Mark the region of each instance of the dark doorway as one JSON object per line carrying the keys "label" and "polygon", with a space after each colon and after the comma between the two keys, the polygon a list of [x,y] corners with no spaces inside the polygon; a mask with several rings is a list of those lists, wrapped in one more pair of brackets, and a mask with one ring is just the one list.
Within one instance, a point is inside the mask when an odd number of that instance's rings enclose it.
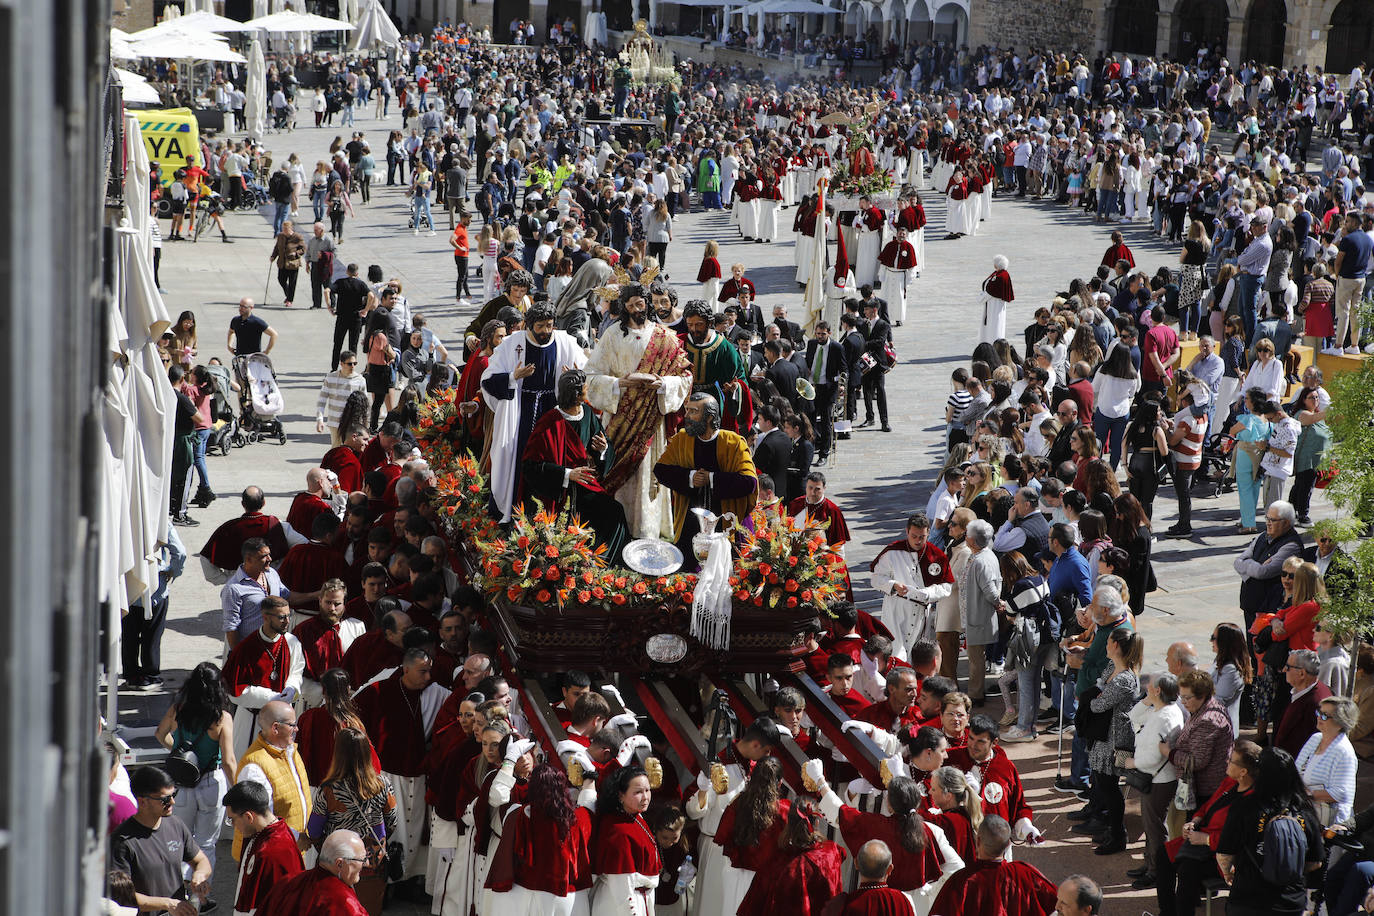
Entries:
{"label": "dark doorway", "polygon": [[529,0],[495,0],[493,11],[492,38],[495,43],[508,44],[512,41],[511,23],[515,20],[529,20]]}
{"label": "dark doorway", "polygon": [[253,0],[224,0],[224,16],[242,22],[246,22],[253,18]]}
{"label": "dark doorway", "polygon": [[1246,21],[1246,36],[1244,57],[1262,64],[1281,65],[1283,61],[1284,44],[1286,35],[1287,15],[1285,0],[1253,0]]}
{"label": "dark doorway", "polygon": [[1343,0],[1332,13],[1325,70],[1336,73],[1350,73],[1356,65],[1365,64],[1374,57],[1374,5],[1367,0]]}
{"label": "dark doorway", "polygon": [[556,23],[560,25],[566,20],[571,20],[580,35],[584,25],[580,0],[549,0],[547,8],[547,20],[542,36],[547,36],[549,32],[549,27]]}
{"label": "dark doorway", "polygon": [[1223,55],[1227,54],[1228,23],[1229,13],[1226,0],[1183,0],[1176,12],[1179,30],[1175,57],[1193,60],[1199,47],[1215,48]]}
{"label": "dark doorway", "polygon": [[1111,50],[1143,55],[1153,55],[1157,52],[1158,0],[1120,0],[1112,12]]}

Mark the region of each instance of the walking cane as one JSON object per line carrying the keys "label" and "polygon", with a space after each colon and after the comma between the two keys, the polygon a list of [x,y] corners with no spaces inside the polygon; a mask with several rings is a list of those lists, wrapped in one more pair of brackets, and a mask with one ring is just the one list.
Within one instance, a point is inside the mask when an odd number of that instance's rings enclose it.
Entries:
{"label": "walking cane", "polygon": [[[1064,698],[1061,692],[1057,706],[1058,712],[1057,754],[1056,773],[1056,783],[1062,776],[1062,751],[1064,724]],[[1061,691],[1067,684],[1067,654],[1065,654],[1061,666]]]}
{"label": "walking cane", "polygon": [[269,261],[269,267],[265,287],[263,299],[262,300],[264,307],[267,303],[270,291],[270,286],[273,264],[273,262]]}

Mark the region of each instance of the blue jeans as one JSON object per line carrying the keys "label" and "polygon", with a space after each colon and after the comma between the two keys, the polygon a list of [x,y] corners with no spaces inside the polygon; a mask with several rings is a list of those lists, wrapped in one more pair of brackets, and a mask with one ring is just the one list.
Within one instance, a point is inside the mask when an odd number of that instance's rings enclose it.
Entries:
{"label": "blue jeans", "polygon": [[1184,306],[1180,309],[1180,331],[1197,333],[1201,333],[1202,307],[1201,300],[1190,305]]}
{"label": "blue jeans", "polygon": [[1370,888],[1374,886],[1374,862],[1358,861],[1348,852],[1344,852],[1341,857],[1329,866],[1325,882],[1325,898],[1329,912],[1342,914],[1355,913]]}
{"label": "blue jeans", "polygon": [[1088,760],[1088,746],[1086,741],[1079,736],[1075,730],[1072,742],[1071,752],[1070,773],[1071,777],[1085,783],[1091,783],[1091,773]]}
{"label": "blue jeans", "polygon": [[1103,217],[1110,218],[1115,215],[1117,208],[1117,203],[1119,196],[1119,191],[1114,189],[1107,189],[1099,188],[1098,195],[1098,207],[1097,214],[1099,218]]}
{"label": "blue jeans", "polygon": [[1240,298],[1238,308],[1244,324],[1246,340],[1250,340],[1253,336],[1257,320],[1256,314],[1257,302],[1261,287],[1262,277],[1242,272],[1236,275],[1237,289],[1236,293]]}
{"label": "blue jeans", "polygon": [[345,105],[341,110],[341,126],[354,124],[354,105]]}
{"label": "blue jeans", "polygon": [[323,222],[325,217],[326,208],[327,190],[312,192],[311,197],[315,222]]}
{"label": "blue jeans", "polygon": [[1163,229],[1164,207],[1157,198],[1151,216],[1153,231],[1157,234],[1162,233]]}
{"label": "blue jeans", "polygon": [[1093,429],[1100,447],[1110,439],[1109,445],[1110,463],[1113,470],[1117,470],[1122,450],[1122,439],[1129,421],[1129,416],[1124,416],[1117,418],[1106,417],[1101,411],[1095,411],[1093,419]]}
{"label": "blue jeans", "polygon": [[290,203],[288,200],[286,203],[274,203],[273,228],[273,235],[275,236],[281,233],[282,225],[289,215],[290,209]]}
{"label": "blue jeans", "polygon": [[200,479],[200,487],[206,490],[210,490],[206,460],[208,442],[212,431],[210,428],[195,430],[194,468]]}
{"label": "blue jeans", "polygon": [[421,213],[432,231],[433,227],[430,204],[427,195],[421,194],[414,197],[412,206],[414,219],[415,223],[414,228],[419,229],[421,220]]}
{"label": "blue jeans", "polygon": [[1018,712],[1017,727],[1034,732],[1036,725],[1036,718],[1039,711],[1040,684],[1043,668],[1038,665],[1019,668],[1017,669],[1018,700]]}

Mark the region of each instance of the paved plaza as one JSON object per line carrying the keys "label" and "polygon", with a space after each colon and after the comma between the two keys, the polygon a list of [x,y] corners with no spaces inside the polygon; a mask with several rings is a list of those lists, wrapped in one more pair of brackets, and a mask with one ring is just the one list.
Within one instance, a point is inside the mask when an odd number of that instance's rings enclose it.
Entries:
{"label": "paved plaza", "polygon": [[[979,286],[999,253],[1008,256],[1017,297],[1008,314],[1008,337],[1018,344],[1035,308],[1048,303],[1074,276],[1089,277],[1109,244],[1110,226],[1051,203],[998,198],[976,236],[944,242],[944,198],[923,191],[929,222],[922,277],[915,282],[906,324],[893,330],[899,363],[886,378],[892,433],[866,428],[838,446],[827,472],[830,496],[843,508],[853,536],[847,552],[860,599],[867,591],[867,565],[882,545],[900,535],[908,512],[924,506],[943,454],[943,414],[951,370],[966,363],[977,340]],[[209,510],[191,510],[200,527],[178,529],[192,555],[184,576],[173,585],[163,655],[167,691],[176,688],[192,666],[222,653],[218,589],[203,580],[195,553],[217,525],[239,513],[237,493],[250,483],[263,487],[270,512],[284,518],[293,495],[304,488],[306,473],[329,447],[328,435],[314,433],[315,397],[328,366],[332,316],[309,308],[308,281],[298,290],[295,309],[284,309],[274,273],[264,302],[264,281],[269,277],[270,211],[234,212],[226,218],[232,246],[207,233],[199,243],[165,243],[161,271],[170,316],[190,308],[198,319],[201,362],[218,354],[227,364],[226,333],[240,296],[251,296],[280,338],[272,356],[285,397],[287,444],[255,444],[209,460],[212,487],[221,497]],[[1163,670],[1164,649],[1173,640],[1188,639],[1206,655],[1210,629],[1218,620],[1240,620],[1232,559],[1247,539],[1235,533],[1237,498],[1231,494],[1194,502],[1194,540],[1158,540],[1153,556],[1161,590],[1151,594],[1138,627],[1147,639],[1147,670]],[[388,277],[402,277],[409,302],[455,355],[461,352],[461,331],[482,303],[457,307],[446,216],[435,213],[439,234],[414,236],[406,227],[408,202],[401,188],[386,188],[382,172],[369,206],[355,200],[338,263],[379,264]],[[1128,856],[1093,857],[1088,838],[1068,837],[1065,816],[1078,802],[1048,789],[1056,771],[1054,737],[1009,747],[1027,783],[1039,828],[1052,839],[1039,848],[1017,850],[1055,880],[1081,870],[1103,882],[1112,898],[1108,914],[1154,910],[1154,893],[1130,891],[1125,870],[1139,863],[1139,843]],[[717,240],[722,267],[743,261],[766,316],[781,301],[795,321],[801,313],[801,290],[793,281],[791,232],[771,244],[743,243],[724,212],[692,213],[676,219],[665,270],[683,300],[699,296],[696,275],[706,241]],[[335,136],[363,129],[379,162],[383,162],[386,131],[400,126],[399,115],[385,122],[360,116],[355,127],[306,128],[267,136],[276,161],[296,151],[309,170]],[[1179,248],[1151,237],[1146,223],[1121,226],[1140,267],[1152,273],[1162,264],[1177,265]],[[166,695],[135,692],[120,700],[125,724],[152,723],[166,707]],[[232,860],[223,849],[215,895],[225,912],[232,901]],[[1155,529],[1160,532],[1173,521],[1172,489],[1166,486],[1156,503]],[[308,237],[310,208],[305,201],[297,227]],[[1330,516],[1330,506],[1318,499],[1313,517]],[[1001,701],[991,698],[987,712],[1000,715]],[[1139,838],[1138,819],[1128,814],[1134,840]],[[779,223],[790,228],[794,211],[786,210]]]}

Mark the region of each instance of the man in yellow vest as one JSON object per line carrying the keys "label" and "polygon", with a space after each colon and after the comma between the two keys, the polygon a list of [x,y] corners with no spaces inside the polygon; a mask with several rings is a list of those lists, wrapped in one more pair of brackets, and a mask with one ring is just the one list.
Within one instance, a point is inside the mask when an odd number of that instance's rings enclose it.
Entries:
{"label": "man in yellow vest", "polygon": [[[303,761],[295,745],[297,729],[297,715],[292,706],[284,701],[274,700],[264,705],[258,715],[259,734],[238,762],[237,782],[251,781],[259,784],[267,790],[273,813],[287,824],[296,836],[299,848],[303,851],[311,847],[305,830],[311,807],[311,789]],[[239,860],[244,836],[236,830],[232,850],[234,859]]]}

